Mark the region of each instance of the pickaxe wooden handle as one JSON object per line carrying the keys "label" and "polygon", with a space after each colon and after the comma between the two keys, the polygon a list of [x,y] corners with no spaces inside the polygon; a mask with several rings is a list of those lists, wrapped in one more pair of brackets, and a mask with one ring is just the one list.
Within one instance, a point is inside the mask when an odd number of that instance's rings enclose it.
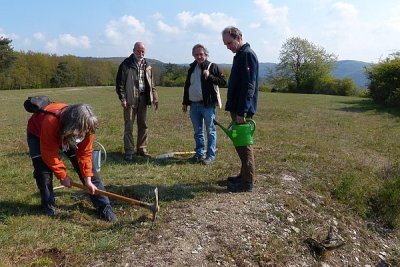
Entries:
{"label": "pickaxe wooden handle", "polygon": [[[130,198],[110,192],[98,189],[96,189],[95,194],[106,196],[115,199],[134,205],[142,207],[151,210],[153,213],[153,220],[154,222],[156,218],[156,214],[159,210],[158,195],[158,188],[154,189],[155,198],[155,202],[152,204],[145,202],[144,202]],[[86,190],[86,186],[83,185],[79,183],[72,182],[72,186]]]}

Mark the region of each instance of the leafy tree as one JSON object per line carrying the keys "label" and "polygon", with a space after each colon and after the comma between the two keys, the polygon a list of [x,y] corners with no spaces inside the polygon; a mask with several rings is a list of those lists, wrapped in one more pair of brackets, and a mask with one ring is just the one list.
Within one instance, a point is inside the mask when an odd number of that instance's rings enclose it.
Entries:
{"label": "leafy tree", "polygon": [[11,45],[10,45],[12,41],[11,40],[6,38],[0,37],[0,72],[3,72],[9,69],[13,63],[16,59],[16,55]]}
{"label": "leafy tree", "polygon": [[184,86],[185,81],[187,73],[187,68],[176,64],[172,64],[170,63],[166,65],[164,74],[162,75],[161,84],[162,86],[173,87],[180,86]]}
{"label": "leafy tree", "polygon": [[60,62],[57,67],[54,75],[51,79],[50,81],[53,87],[65,87],[72,86],[73,81],[75,77],[73,72],[68,62]]}
{"label": "leafy tree", "polygon": [[280,61],[277,66],[277,75],[280,82],[284,79],[286,80],[289,90],[294,92],[309,93],[315,93],[315,89],[320,83],[323,78],[329,77],[332,70],[337,59],[337,56],[333,54],[328,54],[325,49],[314,44],[305,39],[302,39],[298,37],[294,37],[287,40],[283,45],[279,57]]}
{"label": "leafy tree", "polygon": [[115,82],[115,77],[117,69],[117,65],[113,63],[108,61],[92,60],[82,60],[82,65],[80,73],[81,77],[78,83],[85,86],[104,86],[113,85]]}
{"label": "leafy tree", "polygon": [[370,67],[366,69],[367,78],[371,81],[368,87],[371,96],[375,103],[387,106],[395,106],[400,107],[400,51],[387,56],[388,57],[377,64],[374,64]]}

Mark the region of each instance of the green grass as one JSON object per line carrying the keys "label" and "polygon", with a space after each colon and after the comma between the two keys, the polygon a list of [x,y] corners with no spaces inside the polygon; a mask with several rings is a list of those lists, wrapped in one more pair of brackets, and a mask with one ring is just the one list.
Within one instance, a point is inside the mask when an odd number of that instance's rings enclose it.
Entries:
{"label": "green grass", "polygon": [[[101,169],[102,179],[108,190],[141,200],[152,201],[150,193],[155,186],[159,188],[161,211],[169,205],[198,197],[205,197],[212,192],[224,191],[214,183],[239,171],[239,161],[230,140],[218,128],[218,150],[217,161],[211,166],[193,166],[181,160],[155,161],[140,160],[129,165],[122,160],[123,145],[122,138],[123,131],[122,111],[113,87],[79,88],[0,91],[0,179],[2,186],[0,193],[0,256],[2,264],[12,266],[14,261],[26,266],[52,265],[54,255],[42,253],[48,251],[61,251],[71,265],[89,264],[92,257],[128,244],[131,231],[150,226],[145,223],[148,211],[113,200],[113,204],[120,221],[114,225],[98,220],[90,203],[84,194],[78,189],[62,189],[57,191],[57,204],[59,215],[54,219],[40,215],[40,199],[32,174],[32,167],[27,151],[25,132],[26,122],[30,114],[23,109],[22,102],[30,95],[47,94],[55,101],[70,103],[88,103],[92,105],[101,122],[96,139],[106,147],[109,157]],[[327,196],[332,193],[335,198],[348,204],[351,209],[365,217],[369,216],[373,211],[368,205],[371,199],[376,201],[376,206],[387,207],[386,203],[398,199],[400,192],[396,171],[388,173],[388,166],[397,166],[400,150],[398,134],[400,130],[399,114],[396,110],[378,109],[370,100],[361,98],[318,95],[279,94],[261,92],[259,99],[259,108],[256,116],[257,128],[254,135],[258,182],[276,186],[276,181],[265,179],[283,172],[296,174],[308,188]],[[148,119],[150,133],[149,152],[154,155],[175,151],[192,151],[194,146],[193,131],[188,115],[181,112],[182,88],[159,88],[160,102],[160,111],[149,110]],[[218,109],[217,120],[225,125],[229,124],[229,114]],[[382,216],[396,224],[400,215],[397,208],[395,218]],[[389,208],[384,211],[389,214],[393,210]],[[222,88],[223,99],[226,94]]]}

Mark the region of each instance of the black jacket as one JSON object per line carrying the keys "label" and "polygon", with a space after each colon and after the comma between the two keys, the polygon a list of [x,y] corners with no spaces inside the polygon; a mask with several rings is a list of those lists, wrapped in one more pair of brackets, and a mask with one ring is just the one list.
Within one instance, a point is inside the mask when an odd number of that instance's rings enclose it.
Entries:
{"label": "black jacket", "polygon": [[[226,81],[224,76],[217,65],[206,60],[205,62],[200,65],[201,70],[202,72],[207,69],[210,63],[211,63],[209,70],[210,73],[206,80],[204,76],[205,75],[201,75],[201,85],[202,89],[203,103],[205,106],[212,105],[217,105],[218,101],[216,92],[214,88],[214,85],[222,86],[226,86]],[[188,71],[184,87],[184,92],[182,105],[190,105],[191,101],[189,100],[189,96],[190,78],[197,64],[195,60],[194,62],[190,64],[190,67]]]}

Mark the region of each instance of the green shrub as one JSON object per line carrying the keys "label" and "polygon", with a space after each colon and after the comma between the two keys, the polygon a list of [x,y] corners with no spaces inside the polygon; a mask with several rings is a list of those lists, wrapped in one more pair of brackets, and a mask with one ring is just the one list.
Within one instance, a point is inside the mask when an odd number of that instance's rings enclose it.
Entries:
{"label": "green shrub", "polygon": [[259,86],[259,91],[262,92],[271,92],[271,88],[272,89],[270,85],[266,83],[261,83]]}
{"label": "green shrub", "polygon": [[371,194],[371,185],[368,185],[367,179],[363,179],[356,174],[347,174],[339,179],[338,183],[336,187],[333,191],[333,196],[337,198],[341,202],[345,204],[353,209],[364,218],[368,217],[369,213],[368,200]]}
{"label": "green shrub", "polygon": [[350,78],[337,79],[332,77],[327,77],[322,80],[318,84],[315,89],[315,93],[333,95],[349,96],[354,95],[356,94],[357,88],[353,80]]}
{"label": "green shrub", "polygon": [[367,76],[370,81],[369,88],[371,96],[375,103],[387,106],[400,107],[400,98],[399,94],[400,88],[400,51],[391,55],[380,63],[372,65],[371,67],[366,69]]}
{"label": "green shrub", "polygon": [[382,219],[391,227],[395,228],[400,226],[400,176],[395,177],[386,179],[381,187],[378,192],[376,198],[376,203],[375,210],[377,214]]}

